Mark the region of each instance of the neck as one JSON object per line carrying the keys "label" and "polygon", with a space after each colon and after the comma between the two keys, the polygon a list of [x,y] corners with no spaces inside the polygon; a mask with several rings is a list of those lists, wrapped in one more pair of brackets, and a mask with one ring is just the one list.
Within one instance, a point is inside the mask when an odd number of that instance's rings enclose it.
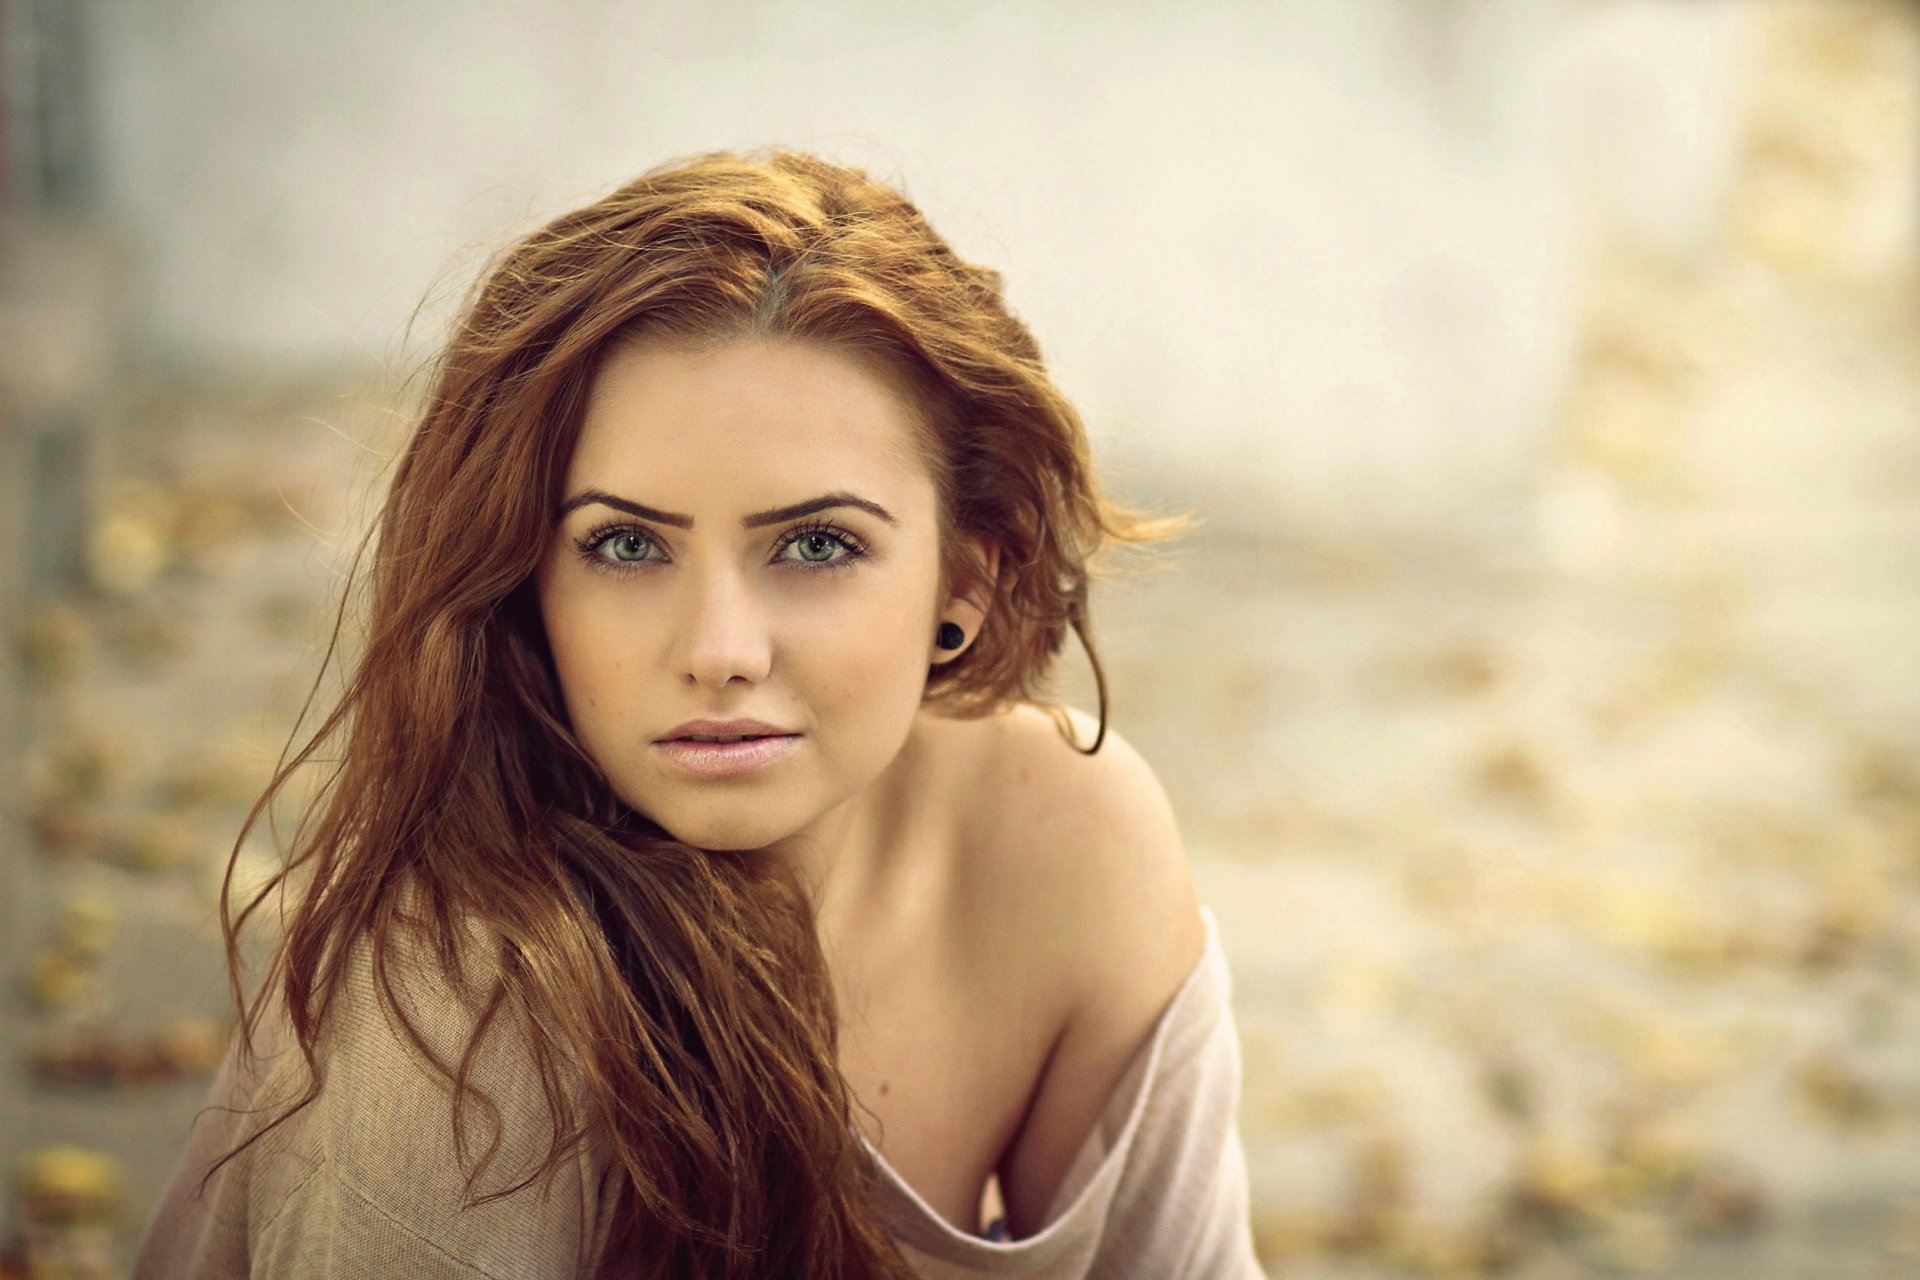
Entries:
{"label": "neck", "polygon": [[919,720],[904,746],[887,768],[866,787],[826,813],[807,829],[765,851],[790,861],[810,901],[819,935],[830,959],[837,954],[837,940],[881,909],[889,887],[898,881],[901,864],[914,847],[909,821],[914,812],[915,780],[923,745]]}

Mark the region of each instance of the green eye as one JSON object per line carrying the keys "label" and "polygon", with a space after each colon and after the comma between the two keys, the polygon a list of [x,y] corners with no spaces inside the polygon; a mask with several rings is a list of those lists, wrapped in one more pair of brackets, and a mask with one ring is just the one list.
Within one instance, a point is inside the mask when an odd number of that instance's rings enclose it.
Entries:
{"label": "green eye", "polygon": [[[835,526],[820,524],[798,530],[788,535],[781,546],[782,558],[789,563],[797,563],[809,569],[830,570],[848,567],[866,554],[865,549],[852,534]],[[786,556],[784,552],[798,547],[800,554],[796,557]]]}
{"label": "green eye", "polygon": [[[815,524],[784,535],[777,553],[779,563],[797,564],[809,570],[836,570],[849,567],[866,556],[867,550],[855,535],[835,525]],[[600,528],[581,537],[576,544],[577,552],[590,567],[605,572],[622,572],[648,564],[671,564],[671,559],[652,553],[660,547],[648,530],[625,525]],[[797,556],[786,553],[797,546],[800,552]]]}
{"label": "green eye", "polygon": [[644,560],[651,544],[644,534],[631,531],[616,534],[608,539],[603,545],[611,550],[611,558],[622,563],[636,563]]}
{"label": "green eye", "polygon": [[840,545],[837,541],[822,533],[810,533],[798,539],[792,544],[801,548],[801,558],[818,564],[831,558],[836,547]]}

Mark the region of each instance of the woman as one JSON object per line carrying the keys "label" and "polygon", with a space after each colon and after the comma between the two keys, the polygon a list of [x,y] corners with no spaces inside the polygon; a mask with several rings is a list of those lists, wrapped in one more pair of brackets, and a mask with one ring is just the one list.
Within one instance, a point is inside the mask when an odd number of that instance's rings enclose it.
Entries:
{"label": "woman", "polygon": [[[1150,542],[1180,526],[1116,508],[1096,493],[1082,428],[988,270],[960,260],[902,196],[842,166],[780,149],[759,157],[716,153],[652,172],[517,243],[487,272],[445,350],[380,517],[366,643],[340,705],[278,775],[250,817],[329,742],[337,766],[295,839],[287,871],[224,922],[243,1025],[143,1247],[138,1276],[1255,1276],[1234,1113],[1240,1067],[1214,921],[1197,900],[1163,790],[1135,751],[1100,723],[1040,696],[1069,627],[1083,639],[1090,564],[1109,544]],[[243,1001],[236,935],[270,896],[279,901],[285,935],[257,997]],[[980,1207],[997,1190],[1005,1216],[983,1229]]]}

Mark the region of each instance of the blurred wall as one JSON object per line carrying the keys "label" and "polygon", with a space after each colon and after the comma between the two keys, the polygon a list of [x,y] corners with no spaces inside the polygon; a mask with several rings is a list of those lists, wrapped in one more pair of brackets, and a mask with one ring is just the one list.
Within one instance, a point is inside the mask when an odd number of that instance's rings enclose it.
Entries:
{"label": "blurred wall", "polygon": [[[1282,502],[1289,519],[1346,530],[1395,530],[1513,544],[1570,352],[1575,254],[1574,119],[1595,20],[1567,0],[1349,0],[1341,4],[880,4],[678,6],[484,0],[262,6],[231,0],[145,0],[98,15],[104,205],[148,263],[127,285],[146,356],[158,366],[321,367],[419,354],[490,246],[665,159],[704,148],[777,142],[811,147],[901,181],[963,252],[998,267],[1111,457],[1241,480],[1250,506]],[[1697,5],[1636,30],[1623,126],[1660,153],[1632,176],[1635,216],[1683,229],[1712,198],[1728,10]],[[1702,121],[1687,137],[1669,137],[1647,112],[1647,91]],[[429,293],[434,300],[403,351],[408,314]]]}

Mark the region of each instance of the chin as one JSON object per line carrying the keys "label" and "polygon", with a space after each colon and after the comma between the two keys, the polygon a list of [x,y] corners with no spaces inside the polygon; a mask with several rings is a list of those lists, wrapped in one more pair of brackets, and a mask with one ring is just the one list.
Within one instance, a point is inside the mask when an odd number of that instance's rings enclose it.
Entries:
{"label": "chin", "polygon": [[655,820],[672,838],[695,848],[713,852],[747,852],[762,849],[789,833],[784,829],[767,825],[762,814],[762,821],[696,820]]}
{"label": "chin", "polygon": [[686,836],[676,835],[676,839],[695,848],[712,853],[751,853],[764,848],[772,840],[755,837],[720,835],[701,835],[697,834]]}

